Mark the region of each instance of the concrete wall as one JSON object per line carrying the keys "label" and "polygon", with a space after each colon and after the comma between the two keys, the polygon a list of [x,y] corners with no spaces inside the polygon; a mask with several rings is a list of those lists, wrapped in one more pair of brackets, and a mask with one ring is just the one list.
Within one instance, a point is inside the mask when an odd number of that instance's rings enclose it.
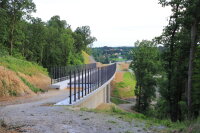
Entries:
{"label": "concrete wall", "polygon": [[81,102],[74,105],[74,106],[79,107],[94,108],[95,108],[101,104],[106,102],[106,90],[107,88],[105,87],[89,96]]}
{"label": "concrete wall", "polygon": [[73,104],[74,107],[79,107],[94,108],[98,107],[100,104],[105,103],[109,103],[110,101],[110,90],[111,92],[110,87],[111,89],[110,84],[110,83],[114,77],[114,75],[112,78],[99,88],[88,95],[86,96],[88,97],[86,97],[80,101],[76,102],[78,103]]}

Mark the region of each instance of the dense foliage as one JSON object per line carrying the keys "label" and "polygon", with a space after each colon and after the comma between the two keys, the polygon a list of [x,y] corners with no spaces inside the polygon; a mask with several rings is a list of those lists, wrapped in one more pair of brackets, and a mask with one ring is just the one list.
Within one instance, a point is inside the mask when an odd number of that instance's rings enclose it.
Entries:
{"label": "dense foliage", "polygon": [[[145,46],[142,50],[140,45],[137,46],[138,51],[133,51],[133,62],[132,67],[136,74],[138,84],[145,84],[152,83],[141,89],[147,88],[149,92],[145,92],[139,92],[138,98],[144,97],[146,98],[154,96],[154,92],[152,88],[158,86],[159,98],[155,107],[155,111],[154,115],[162,119],[165,118],[169,118],[173,121],[182,121],[186,119],[197,118],[200,113],[200,58],[200,0],[159,0],[159,2],[163,7],[170,6],[172,10],[172,13],[169,20],[169,24],[165,27],[161,36],[155,38],[153,42],[164,45],[162,49],[160,49],[161,54],[160,59],[153,58],[151,57],[155,57],[154,46],[149,46],[149,48],[145,50]],[[161,68],[159,73],[160,77],[158,81],[154,81],[152,77],[158,74],[150,69],[156,67],[155,63],[160,60]],[[139,101],[138,100],[137,104],[142,104]],[[146,103],[144,110],[148,105]],[[146,64],[145,68],[142,64]],[[148,49],[153,52],[148,52]],[[149,94],[145,97],[146,93]],[[149,72],[151,78],[149,78]],[[139,105],[139,110],[141,111]]]}
{"label": "dense foliage", "polygon": [[55,16],[51,17],[49,21],[44,22],[39,18],[34,18],[30,16],[31,13],[36,11],[36,7],[32,0],[0,0],[0,56],[6,55],[10,55],[19,58],[24,58],[28,60],[28,61],[32,61],[37,63],[46,67],[54,65],[66,65],[73,64],[71,65],[79,64],[83,63],[82,50],[89,52],[89,48],[96,39],[96,38],[91,36],[90,26],[85,26],[79,27],[74,31],[72,31],[71,27],[65,20],[61,20],[59,16]]}
{"label": "dense foliage", "polygon": [[107,63],[111,62],[126,61],[131,59],[130,49],[131,51],[132,47],[111,47],[103,46],[105,47],[93,48],[92,49],[92,54],[96,61],[99,62],[107,64]]}
{"label": "dense foliage", "polygon": [[150,41],[144,40],[141,42],[137,41],[135,44],[136,48],[135,47],[132,51],[133,59],[131,66],[131,67],[135,73],[137,82],[135,90],[135,94],[137,97],[137,102],[136,106],[139,112],[141,112],[145,113],[148,109],[150,104],[155,96],[155,86],[158,84],[156,83],[160,65],[159,58],[159,53],[158,49],[154,43]]}

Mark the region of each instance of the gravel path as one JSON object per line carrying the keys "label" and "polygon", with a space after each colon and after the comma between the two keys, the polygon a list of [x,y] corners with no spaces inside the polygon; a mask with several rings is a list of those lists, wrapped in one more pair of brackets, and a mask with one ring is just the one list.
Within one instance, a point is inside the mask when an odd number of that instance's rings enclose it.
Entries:
{"label": "gravel path", "polygon": [[5,121],[6,124],[10,126],[11,129],[14,129],[20,132],[33,133],[154,133],[145,128],[145,124],[134,120],[132,122],[128,122],[124,121],[116,116],[110,116],[112,115],[91,112],[87,112],[78,110],[74,110],[68,106],[52,106],[52,104],[57,102],[66,98],[66,91],[58,91],[54,93],[49,92],[35,99],[25,103],[12,105],[8,105],[0,106],[0,119]]}

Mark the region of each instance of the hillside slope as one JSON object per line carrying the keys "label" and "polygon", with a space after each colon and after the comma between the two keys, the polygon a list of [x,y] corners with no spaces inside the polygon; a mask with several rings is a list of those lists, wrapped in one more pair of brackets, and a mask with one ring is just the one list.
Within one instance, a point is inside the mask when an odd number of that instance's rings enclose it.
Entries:
{"label": "hillside slope", "polygon": [[19,96],[29,95],[33,95],[38,92],[40,92],[46,89],[50,83],[50,79],[46,70],[46,69],[43,68],[35,63],[33,63],[23,60],[14,58],[14,57],[7,56],[5,57],[0,57],[0,97]]}
{"label": "hillside slope", "polygon": [[84,64],[96,63],[94,62],[96,62],[93,58],[93,57],[89,55],[84,51],[82,51],[82,55],[84,60]]}

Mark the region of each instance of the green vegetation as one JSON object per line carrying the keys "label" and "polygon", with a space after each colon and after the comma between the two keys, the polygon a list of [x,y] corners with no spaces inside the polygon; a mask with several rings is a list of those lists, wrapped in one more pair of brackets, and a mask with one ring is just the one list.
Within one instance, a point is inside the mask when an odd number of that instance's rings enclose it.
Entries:
{"label": "green vegetation", "polygon": [[108,47],[104,46],[106,47],[92,48],[92,54],[96,61],[99,62],[106,64],[108,64],[111,60],[111,62],[115,62],[126,61],[131,59],[131,57],[130,50],[134,47]]}
{"label": "green vegetation", "polygon": [[200,133],[200,117],[198,117],[198,119],[194,121],[190,122],[190,124],[187,124],[190,126],[187,126],[188,128],[187,127],[186,132],[196,133]]}
{"label": "green vegetation", "polygon": [[136,80],[135,75],[129,72],[125,72],[123,76],[124,80],[123,78],[123,82],[127,85],[131,87],[131,93],[134,92],[135,87],[136,83]]}
{"label": "green vegetation", "polygon": [[130,102],[122,100],[122,99],[115,97],[111,97],[111,99],[110,99],[112,103],[117,104],[115,105],[122,104],[130,103]]}
{"label": "green vegetation", "polygon": [[129,72],[125,72],[123,76],[123,81],[121,82],[116,83],[114,87],[113,94],[113,96],[121,98],[126,98],[133,97],[134,95],[134,91],[136,83],[136,79],[135,79],[134,75],[133,75]]}
{"label": "green vegetation", "polygon": [[165,6],[169,6],[173,9],[170,18],[169,23],[163,31],[162,35],[156,38],[155,41],[159,44],[164,44],[164,50],[161,54],[162,72],[162,78],[159,85],[159,91],[161,96],[160,100],[162,100],[164,104],[159,103],[160,110],[159,112],[164,115],[160,116],[160,118],[165,117],[169,117],[173,122],[178,121],[183,121],[189,119],[196,119],[200,114],[200,100],[199,96],[200,88],[200,77],[198,76],[200,72],[199,64],[200,60],[200,51],[199,53],[200,45],[200,30],[199,26],[200,22],[200,0],[190,0],[182,1],[184,0],[176,1],[171,0],[169,1],[164,0],[159,0],[160,4],[165,7]]}
{"label": "green vegetation", "polygon": [[10,69],[16,72],[19,72],[27,75],[31,75],[30,76],[35,74],[40,73],[47,75],[48,75],[47,70],[35,63],[30,62],[20,59],[15,58],[10,56],[3,56],[5,57],[0,57],[0,66],[5,66],[5,67]]}
{"label": "green vegetation", "polygon": [[36,93],[40,92],[44,92],[45,91],[41,89],[36,87],[27,81],[25,78],[21,77],[20,78],[32,91]]}
{"label": "green vegetation", "polygon": [[82,51],[83,58],[84,60],[84,64],[89,64],[90,62],[90,58],[88,54],[86,52]]}
{"label": "green vegetation", "polygon": [[1,30],[0,39],[0,56],[10,55],[21,59],[25,59],[29,61],[34,62],[41,65],[46,68],[48,68],[51,66],[61,66],[81,64],[84,62],[82,54],[82,49],[88,53],[90,52],[90,47],[95,40],[96,42],[96,38],[91,36],[90,26],[85,26],[77,27],[73,32],[71,27],[65,20],[61,20],[59,16],[54,16],[50,18],[47,22],[43,22],[40,18],[35,18],[31,16],[31,13],[36,11],[36,6],[32,0],[16,0],[14,1],[4,0],[0,2],[0,32]]}
{"label": "green vegetation", "polygon": [[[200,66],[199,68],[200,60],[200,0],[159,0],[159,4],[160,4],[164,7],[169,6],[172,10],[169,21],[168,25],[163,29],[163,33],[158,37],[154,38],[152,41],[144,40],[140,42],[138,40],[135,44],[136,47],[132,50],[132,59],[133,61],[131,67],[135,74],[137,82],[136,89],[135,93],[137,97],[137,110],[142,113],[158,119],[170,119],[173,123],[175,125],[180,122],[181,124],[186,123],[191,123],[191,121],[195,121],[200,115],[200,75]],[[156,46],[161,44],[163,48],[159,48]],[[191,128],[191,130],[187,132],[193,132]],[[184,125],[188,127],[188,124]]]}
{"label": "green vegetation", "polygon": [[8,90],[9,95],[12,96],[17,96],[17,94],[16,90]]}
{"label": "green vegetation", "polygon": [[159,74],[160,63],[159,60],[159,52],[156,46],[153,42],[145,40],[144,40],[141,42],[137,41],[135,44],[136,48],[132,50],[133,60],[132,64],[131,65],[132,70],[135,72],[137,83],[135,90],[135,93],[137,97],[136,109],[140,112],[142,112],[144,113],[149,109],[150,105],[150,104],[155,96],[155,86],[158,84],[156,83],[157,79],[153,76]]}
{"label": "green vegetation", "polygon": [[[174,130],[179,131],[185,131],[188,129],[186,128],[190,123],[189,121],[185,122],[178,122],[174,123],[169,120],[162,120],[151,117],[146,116],[140,113],[133,113],[124,111],[113,105],[109,108],[111,109],[92,109],[82,108],[79,110],[90,112],[103,113],[107,114],[112,115],[119,118],[124,120],[130,122],[133,120],[136,120],[140,122],[144,122],[147,128],[149,128],[155,126],[165,126],[165,129],[164,127],[163,132],[167,133]],[[187,133],[186,131],[185,133]]]}

